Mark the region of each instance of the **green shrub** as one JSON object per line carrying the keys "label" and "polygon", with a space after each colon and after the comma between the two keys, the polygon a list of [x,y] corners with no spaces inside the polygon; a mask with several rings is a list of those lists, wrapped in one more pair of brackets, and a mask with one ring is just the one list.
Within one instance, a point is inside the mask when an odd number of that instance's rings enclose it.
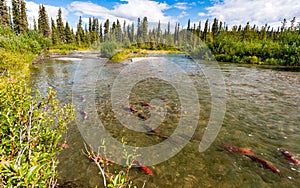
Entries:
{"label": "green shrub", "polygon": [[58,162],[56,156],[60,149],[56,147],[62,134],[67,129],[67,123],[73,119],[73,112],[71,106],[67,105],[61,108],[58,102],[55,98],[55,91],[49,90],[47,98],[43,98],[38,94],[34,97],[32,97],[33,90],[27,88],[26,83],[18,79],[14,82],[8,82],[0,77],[0,144],[0,187],[35,187],[46,187],[54,183],[55,178],[57,174],[55,168]]}
{"label": "green shrub", "polygon": [[5,50],[0,48],[0,74],[5,73],[12,73],[26,75],[29,73],[29,68],[31,60],[33,59],[35,55],[31,53],[25,53],[13,52]]}
{"label": "green shrub", "polygon": [[101,49],[100,53],[101,57],[107,58],[111,58],[115,53],[115,51],[118,47],[117,43],[113,42],[104,42],[103,44],[102,42]]}
{"label": "green shrub", "polygon": [[0,48],[2,48],[8,51],[14,52],[27,53],[31,53],[38,54],[42,49],[47,48],[48,48],[50,44],[50,40],[41,36],[41,35],[33,31],[29,31],[26,33],[22,34],[18,36],[14,34],[12,30],[5,28],[0,27]]}
{"label": "green shrub", "polygon": [[232,58],[230,55],[226,54],[218,54],[216,55],[215,56],[215,57],[217,61],[226,62],[231,62]]}
{"label": "green shrub", "polygon": [[115,62],[119,62],[124,60],[126,58],[127,54],[126,52],[122,51],[123,52],[118,52],[114,54],[111,58],[111,60]]}

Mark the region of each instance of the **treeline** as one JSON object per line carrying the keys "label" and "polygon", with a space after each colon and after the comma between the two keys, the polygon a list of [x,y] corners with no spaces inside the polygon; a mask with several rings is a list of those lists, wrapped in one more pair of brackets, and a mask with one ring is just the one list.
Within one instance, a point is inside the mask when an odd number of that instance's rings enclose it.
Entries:
{"label": "treeline", "polygon": [[[139,17],[136,23],[122,23],[118,20],[114,21],[107,19],[104,23],[100,23],[97,18],[89,18],[88,24],[83,24],[82,18],[80,17],[77,25],[76,32],[71,28],[68,22],[63,23],[61,9],[59,9],[56,19],[51,18],[49,24],[49,19],[44,6],[40,4],[38,20],[34,22],[34,30],[52,41],[52,45],[60,45],[69,44],[69,47],[76,46],[83,46],[87,47],[93,44],[109,43],[115,43],[119,45],[110,45],[108,46],[129,47],[133,47],[157,50],[175,48],[187,53],[194,58],[212,59],[211,51],[217,61],[241,63],[270,64],[295,66],[300,65],[299,56],[300,58],[299,46],[300,24],[296,22],[296,18],[293,18],[289,23],[285,18],[282,22],[282,26],[277,28],[273,28],[267,24],[261,27],[248,23],[244,26],[240,25],[229,28],[227,24],[216,19],[211,23],[207,20],[203,23],[191,24],[190,19],[184,29],[181,24],[177,23],[173,26],[169,23],[163,27],[159,21],[157,26],[150,28],[147,17],[140,19]],[[12,21],[9,18],[8,8],[0,10],[2,17],[1,21],[2,25],[10,24],[17,34],[25,31],[26,23],[26,11],[24,14],[24,2],[20,0],[13,0]]]}

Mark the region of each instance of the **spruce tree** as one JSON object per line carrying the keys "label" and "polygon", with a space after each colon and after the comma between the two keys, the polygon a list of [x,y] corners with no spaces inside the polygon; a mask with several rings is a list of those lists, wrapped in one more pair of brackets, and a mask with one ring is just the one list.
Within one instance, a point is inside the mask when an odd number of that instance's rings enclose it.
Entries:
{"label": "spruce tree", "polygon": [[141,23],[140,18],[138,18],[137,25],[137,32],[136,39],[139,44],[141,43]]}
{"label": "spruce tree", "polygon": [[214,19],[212,27],[212,30],[213,38],[215,38],[218,32],[218,24],[219,26],[218,21],[215,17]]}
{"label": "spruce tree", "polygon": [[171,27],[170,22],[169,20],[167,30],[166,41],[167,45],[172,46],[174,45],[172,38],[171,31]]}
{"label": "spruce tree", "polygon": [[295,27],[296,18],[294,16],[292,20],[291,19],[291,23],[290,30],[293,31],[294,31]]}
{"label": "spruce tree", "polygon": [[124,19],[123,25],[123,29],[122,38],[122,42],[124,42],[126,36],[127,38],[128,36],[128,35],[126,27],[126,22]]}
{"label": "spruce tree", "polygon": [[160,19],[158,24],[157,31],[157,35],[156,33],[157,37],[157,43],[161,43],[161,34],[162,36],[161,26]]}
{"label": "spruce tree", "polygon": [[197,37],[200,37],[201,35],[201,21],[200,21],[196,30]]}
{"label": "spruce tree", "polygon": [[25,32],[29,31],[28,30],[28,24],[26,12],[26,5],[24,1],[22,1],[24,0],[20,1],[20,24],[19,22],[20,26],[20,33]]}
{"label": "spruce tree", "polygon": [[115,41],[116,37],[115,33],[116,29],[116,23],[114,22],[113,21],[112,26],[110,30],[110,41]]}
{"label": "spruce tree", "polygon": [[130,43],[131,39],[131,27],[128,23],[127,28],[127,33],[129,41]]}
{"label": "spruce tree", "polygon": [[250,38],[251,33],[250,29],[250,25],[248,21],[243,31],[243,40],[246,40]]}
{"label": "spruce tree", "polygon": [[149,38],[148,40],[148,22],[147,17],[145,17],[143,18],[142,27],[142,37],[144,42],[148,42]]}
{"label": "spruce tree", "polygon": [[91,43],[90,38],[90,33],[88,31],[87,25],[85,24],[84,38],[82,39],[84,39],[83,43],[90,45],[90,41]]}
{"label": "spruce tree", "polygon": [[91,26],[90,31],[91,29],[90,33],[91,37],[90,36],[91,43],[93,43],[98,40],[99,36],[99,28],[98,19],[93,17],[93,19],[91,21]]}
{"label": "spruce tree", "polygon": [[130,42],[133,43],[135,42],[134,36],[135,34],[135,27],[133,21],[132,23],[130,33]]}
{"label": "spruce tree", "polygon": [[18,0],[12,0],[12,10],[13,24],[13,28],[16,33],[20,33],[20,22],[21,18],[20,11],[20,1]]}
{"label": "spruce tree", "polygon": [[48,15],[47,15],[45,7],[42,5],[40,5],[39,8],[38,26],[38,31],[43,34],[44,37],[50,37],[50,28],[49,24]]}
{"label": "spruce tree", "polygon": [[177,45],[178,43],[178,36],[177,23],[175,24],[174,35],[174,44]]}
{"label": "spruce tree", "polygon": [[103,42],[103,33],[102,22],[99,27],[99,34],[100,42]]}
{"label": "spruce tree", "polygon": [[281,32],[285,30],[286,28],[287,21],[285,17],[282,23]]}
{"label": "spruce tree", "polygon": [[10,20],[8,8],[6,4],[6,1],[4,0],[0,0],[0,26],[9,26],[10,24]]}
{"label": "spruce tree", "polygon": [[190,23],[190,19],[188,19],[188,21],[187,30],[190,31],[191,29]]}
{"label": "spruce tree", "polygon": [[62,18],[62,13],[61,8],[59,8],[56,22],[57,26],[56,30],[57,28],[58,38],[60,43],[65,43],[66,37],[65,38],[65,33],[64,24]]}
{"label": "spruce tree", "polygon": [[129,25],[126,27],[126,22],[124,19],[123,28],[123,32],[122,41],[125,47],[130,46],[129,31],[130,30]]}
{"label": "spruce tree", "polygon": [[209,32],[208,25],[208,18],[205,23],[204,29],[202,37],[202,40],[204,40],[204,43],[206,41],[208,32]]}
{"label": "spruce tree", "polygon": [[51,37],[52,43],[53,45],[57,45],[58,43],[58,36],[56,26],[54,21],[51,17]]}
{"label": "spruce tree", "polygon": [[65,25],[64,33],[67,45],[68,44],[74,43],[73,42],[72,32],[68,22],[66,22],[66,27]]}
{"label": "spruce tree", "polygon": [[122,42],[122,32],[121,25],[118,19],[117,20],[116,29],[115,33],[116,37],[116,41],[118,42]]}
{"label": "spruce tree", "polygon": [[36,19],[34,17],[33,21],[34,27],[34,31],[37,32],[38,31],[37,26]]}
{"label": "spruce tree", "polygon": [[177,26],[177,44],[179,48],[181,44],[181,39],[182,37],[180,35],[181,31],[180,33],[180,23],[178,23]]}
{"label": "spruce tree", "polygon": [[77,26],[76,41],[78,45],[81,45],[82,41],[83,43],[84,37],[84,32],[82,26],[82,19],[80,15],[79,20],[79,21],[77,25]]}
{"label": "spruce tree", "polygon": [[109,37],[109,19],[107,19],[104,25],[104,41],[108,41]]}
{"label": "spruce tree", "polygon": [[90,16],[89,19],[89,27],[88,32],[91,33],[92,31],[92,21]]}

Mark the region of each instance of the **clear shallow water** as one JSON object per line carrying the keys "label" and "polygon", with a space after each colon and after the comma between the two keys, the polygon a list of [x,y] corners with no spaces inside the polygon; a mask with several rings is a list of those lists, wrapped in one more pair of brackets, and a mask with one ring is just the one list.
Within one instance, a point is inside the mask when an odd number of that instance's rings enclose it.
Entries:
{"label": "clear shallow water", "polygon": [[[153,176],[146,175],[138,169],[132,170],[131,175],[133,182],[140,188],[146,181],[146,187],[281,187],[300,187],[300,169],[289,162],[277,148],[285,148],[292,153],[300,160],[300,73],[257,68],[253,67],[238,66],[233,64],[220,64],[226,85],[227,94],[226,101],[227,109],[223,125],[217,138],[209,149],[202,153],[199,152],[199,141],[191,141],[175,156],[164,162],[150,167],[154,172]],[[136,146],[148,146],[160,143],[165,139],[143,133],[135,132],[124,127],[117,119],[112,109],[110,92],[116,76],[129,64],[117,64],[107,63],[101,70],[101,76],[95,75],[98,79],[96,84],[95,93],[87,92],[92,83],[86,82],[80,91],[73,91],[73,95],[77,96],[84,95],[88,98],[94,96],[98,114],[105,127],[113,137],[120,141],[123,136],[129,145]],[[102,184],[96,165],[89,160],[82,154],[83,144],[83,139],[74,121],[65,137],[70,148],[66,149],[60,154],[59,175],[59,183],[65,187],[94,187]],[[104,60],[99,59],[83,59],[81,69],[77,69],[80,61],[70,61],[48,60],[32,71],[32,87],[37,89],[44,93],[50,86],[57,90],[58,97],[63,103],[72,102],[72,88],[74,80],[75,71],[84,71],[84,66],[103,66]],[[150,116],[149,108],[140,106],[140,101],[150,101],[154,98],[164,99],[166,105],[167,113],[164,119],[158,128],[165,134],[169,135],[173,133],[180,118],[181,112],[179,96],[173,86],[159,79],[151,78],[140,81],[135,85],[129,97],[130,104],[146,116]],[[201,138],[208,122],[211,109],[210,104],[211,97],[208,83],[201,70],[204,64],[195,65],[188,59],[180,55],[172,55],[164,57],[170,61],[179,65],[189,76],[196,86],[201,108],[198,125],[193,138],[197,139]],[[241,147],[251,148],[256,155],[269,161],[281,171],[280,175],[274,173],[270,170],[262,168],[246,156],[225,151],[219,147],[223,144],[229,144]],[[86,104],[88,110],[90,105]]]}

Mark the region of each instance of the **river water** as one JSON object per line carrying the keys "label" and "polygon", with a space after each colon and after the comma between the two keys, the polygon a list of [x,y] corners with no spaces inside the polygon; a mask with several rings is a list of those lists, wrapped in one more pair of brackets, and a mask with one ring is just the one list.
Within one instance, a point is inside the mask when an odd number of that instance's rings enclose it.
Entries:
{"label": "river water", "polygon": [[[125,119],[131,119],[144,125],[146,121],[138,117],[138,112],[147,118],[156,117],[151,111],[160,111],[164,118],[154,121],[154,128],[158,129],[165,135],[173,135],[182,116],[191,117],[189,111],[181,107],[181,102],[190,97],[193,92],[197,93],[200,110],[190,111],[197,113],[197,123],[191,139],[179,152],[159,163],[148,167],[153,170],[153,175],[148,175],[136,167],[129,173],[134,185],[141,188],[145,183],[145,187],[182,187],[186,188],[193,187],[300,187],[300,168],[293,164],[280,152],[280,148],[284,148],[293,154],[296,159],[300,159],[300,72],[292,72],[261,68],[253,66],[244,66],[232,64],[220,64],[220,70],[225,84],[226,94],[221,100],[226,103],[226,112],[220,131],[211,146],[205,152],[199,152],[199,144],[211,116],[212,92],[211,88],[214,83],[209,83],[208,78],[202,71],[207,65],[203,63],[196,63],[182,55],[168,55],[157,58],[171,62],[179,67],[187,77],[178,85],[189,85],[188,92],[179,95],[176,89],[176,84],[171,84],[167,81],[152,77],[148,77],[135,83],[127,97],[128,105],[136,109],[137,113],[128,112],[124,108],[120,110]],[[102,187],[102,182],[98,167],[82,153],[86,139],[81,130],[99,123],[90,116],[95,106],[97,114],[108,134],[119,141],[125,140],[127,144],[136,147],[144,147],[156,145],[167,139],[141,131],[134,131],[124,127],[118,118],[118,112],[114,111],[112,91],[117,95],[125,92],[121,89],[114,87],[118,76],[131,65],[138,62],[108,63],[103,59],[89,56],[82,59],[54,59],[46,60],[32,70],[31,85],[45,95],[48,87],[53,87],[62,103],[68,103],[81,101],[85,106],[76,106],[76,121],[69,125],[69,129],[64,138],[70,146],[59,155],[60,164],[58,165],[59,175],[59,183],[61,187]],[[280,170],[279,174],[275,173],[250,159],[244,155],[227,151],[222,148],[223,144],[246,148],[250,148],[255,155],[270,162]],[[170,73],[170,77],[176,77],[180,76],[178,69],[162,66],[152,70],[157,72]],[[140,104],[144,101],[152,104],[154,109]],[[147,158],[161,157],[159,153]],[[82,115],[84,110],[88,115],[85,119]],[[149,71],[140,67],[139,72]],[[137,75],[125,75],[134,79]],[[162,155],[170,151],[160,151]],[[118,166],[113,169],[122,169],[122,166]],[[125,85],[130,83],[123,80]],[[119,100],[116,105],[122,104]],[[189,129],[188,125],[183,129]]]}

